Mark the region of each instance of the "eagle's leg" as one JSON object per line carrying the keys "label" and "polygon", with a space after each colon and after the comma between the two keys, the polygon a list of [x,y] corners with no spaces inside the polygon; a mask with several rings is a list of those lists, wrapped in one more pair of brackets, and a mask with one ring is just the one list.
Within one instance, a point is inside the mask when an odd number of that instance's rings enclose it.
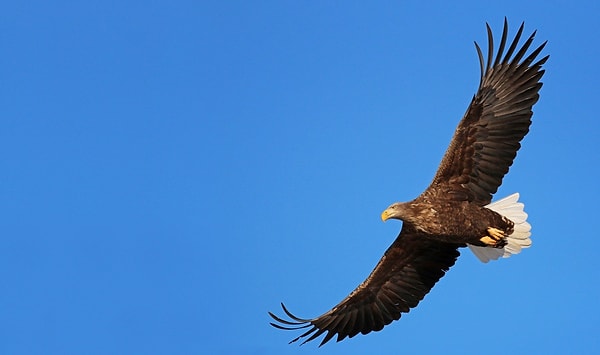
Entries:
{"label": "eagle's leg", "polygon": [[506,243],[504,239],[505,237],[505,233],[501,230],[500,230],[496,228],[490,227],[486,230],[488,234],[481,238],[480,237],[480,241],[487,245],[492,247],[499,248],[503,247]]}

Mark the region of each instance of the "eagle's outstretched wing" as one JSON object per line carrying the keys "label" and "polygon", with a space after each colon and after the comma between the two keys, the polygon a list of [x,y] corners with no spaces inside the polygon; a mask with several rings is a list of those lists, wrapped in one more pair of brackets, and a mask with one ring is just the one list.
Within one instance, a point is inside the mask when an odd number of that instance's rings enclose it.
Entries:
{"label": "eagle's outstretched wing", "polygon": [[523,30],[522,24],[505,54],[504,51],[507,43],[508,25],[505,18],[501,41],[495,59],[492,31],[487,23],[488,39],[487,61],[485,62],[479,46],[475,43],[481,65],[481,75],[479,87],[465,115],[460,122],[429,189],[435,186],[446,185],[446,189],[435,188],[434,190],[449,193],[457,199],[474,201],[482,206],[488,204],[511,166],[524,136],[528,133],[532,115],[532,107],[539,98],[538,92],[542,86],[540,80],[544,73],[542,66],[550,56],[546,56],[534,63],[547,42],[542,44],[525,57],[534,39],[535,31],[515,54],[516,49]]}
{"label": "eagle's outstretched wing", "polygon": [[372,331],[378,331],[391,322],[400,318],[401,314],[407,312],[418,304],[436,283],[455,262],[459,255],[458,247],[464,245],[448,244],[425,238],[406,223],[404,223],[401,233],[385,253],[375,268],[363,283],[358,286],[350,295],[329,311],[315,319],[302,319],[295,316],[282,305],[284,311],[291,320],[283,319],[269,312],[270,316],[277,322],[271,324],[279,329],[294,330],[308,328],[305,332],[291,341],[304,340],[303,344],[325,334],[321,346],[337,335],[337,341],[360,334],[366,334]]}

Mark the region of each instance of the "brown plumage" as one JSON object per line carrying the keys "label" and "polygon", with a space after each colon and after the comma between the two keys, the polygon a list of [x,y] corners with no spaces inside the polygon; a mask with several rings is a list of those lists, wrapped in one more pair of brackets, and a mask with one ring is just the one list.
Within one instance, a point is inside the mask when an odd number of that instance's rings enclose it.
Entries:
{"label": "brown plumage", "polygon": [[[546,41],[526,56],[535,36],[535,31],[517,51],[517,46],[523,30],[523,23],[506,51],[508,26],[506,18],[499,47],[495,58],[492,31],[487,23],[488,43],[487,61],[475,42],[481,66],[481,76],[478,90],[459,124],[430,186],[414,201],[393,204],[383,212],[382,219],[394,218],[403,220],[402,230],[366,280],[336,306],[321,316],[311,319],[302,319],[295,316],[281,305],[289,321],[268,312],[277,323],[270,323],[275,327],[288,330],[305,329],[293,342],[302,339],[304,344],[324,334],[321,345],[336,337],[337,341],[357,335],[379,330],[416,306],[459,257],[458,248],[469,245],[482,261],[517,253],[530,245],[529,228],[522,204],[517,203],[517,194],[490,205],[492,196],[497,190],[514,159],[524,136],[528,133],[532,115],[532,106],[538,101],[543,73],[542,66],[549,56],[534,62],[545,46]],[[483,258],[476,249],[483,250]]]}

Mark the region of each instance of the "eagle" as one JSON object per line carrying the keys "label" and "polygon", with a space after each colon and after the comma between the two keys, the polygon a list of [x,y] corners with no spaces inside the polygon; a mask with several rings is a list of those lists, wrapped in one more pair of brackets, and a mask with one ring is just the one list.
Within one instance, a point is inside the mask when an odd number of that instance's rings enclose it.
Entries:
{"label": "eagle", "polygon": [[518,253],[524,248],[531,247],[530,228],[526,213],[517,193],[494,202],[491,201],[513,162],[531,123],[533,105],[538,101],[544,64],[550,56],[537,59],[548,41],[543,43],[527,54],[534,40],[536,31],[517,49],[524,27],[522,23],[507,50],[508,23],[505,17],[501,39],[495,57],[492,30],[486,22],[488,48],[486,61],[476,41],[475,46],[480,62],[480,79],[478,89],[456,129],[432,182],[424,192],[412,201],[391,204],[381,215],[382,220],[394,219],[403,220],[401,231],[367,278],[343,300],[329,311],[315,318],[305,319],[295,316],[281,303],[287,319],[268,312],[275,322],[269,323],[274,327],[286,330],[303,330],[291,343],[301,340],[303,344],[324,335],[319,347],[337,336],[337,341],[380,330],[416,306],[457,260],[460,248],[467,247],[484,263]]}

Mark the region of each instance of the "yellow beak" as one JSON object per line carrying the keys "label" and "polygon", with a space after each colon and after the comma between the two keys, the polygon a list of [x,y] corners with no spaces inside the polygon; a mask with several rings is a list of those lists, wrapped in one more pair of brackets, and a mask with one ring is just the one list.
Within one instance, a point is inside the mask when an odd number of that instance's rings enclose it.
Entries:
{"label": "yellow beak", "polygon": [[381,217],[382,221],[384,222],[389,219],[391,214],[387,208],[386,210],[382,212]]}

